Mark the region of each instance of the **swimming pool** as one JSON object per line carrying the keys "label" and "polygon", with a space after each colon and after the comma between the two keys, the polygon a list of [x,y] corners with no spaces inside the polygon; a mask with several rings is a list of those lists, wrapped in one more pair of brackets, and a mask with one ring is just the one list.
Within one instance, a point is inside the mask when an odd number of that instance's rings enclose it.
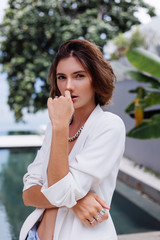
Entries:
{"label": "swimming pool", "polygon": [[[22,189],[23,187],[22,178],[30,162],[32,162],[36,154],[38,149],[34,148],[30,149],[20,149],[0,150],[0,227],[1,239],[8,240],[18,240],[19,231],[24,220],[33,209],[34,208],[29,207],[25,207],[22,200]],[[113,198],[111,209],[111,214],[118,234],[123,234],[139,232],[143,232],[160,230],[160,222],[154,218],[120,194],[116,191]]]}

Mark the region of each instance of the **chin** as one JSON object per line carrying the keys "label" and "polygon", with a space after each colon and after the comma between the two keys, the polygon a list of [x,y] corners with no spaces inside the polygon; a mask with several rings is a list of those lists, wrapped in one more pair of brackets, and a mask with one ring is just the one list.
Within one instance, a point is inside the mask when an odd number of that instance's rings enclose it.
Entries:
{"label": "chin", "polygon": [[75,103],[73,103],[73,106],[75,110],[79,108],[81,108],[81,106],[79,104]]}
{"label": "chin", "polygon": [[83,104],[74,103],[73,106],[75,110],[81,109],[85,107],[87,105]]}

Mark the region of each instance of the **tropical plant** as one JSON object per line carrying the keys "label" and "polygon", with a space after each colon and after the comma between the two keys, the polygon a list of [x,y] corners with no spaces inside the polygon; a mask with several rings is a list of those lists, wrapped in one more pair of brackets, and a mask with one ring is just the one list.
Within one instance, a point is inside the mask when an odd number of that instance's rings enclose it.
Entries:
{"label": "tropical plant", "polygon": [[[156,55],[146,50],[140,48],[136,48],[128,51],[126,55],[129,61],[137,70],[130,70],[126,72],[131,76],[131,78],[139,82],[147,83],[148,85],[144,87],[140,86],[135,89],[130,91],[132,93],[137,93],[136,98],[126,107],[125,111],[136,119],[136,126],[127,133],[127,136],[140,139],[153,139],[160,138],[160,106],[159,108],[160,101],[160,58]],[[157,105],[157,109],[155,110],[149,107]]]}

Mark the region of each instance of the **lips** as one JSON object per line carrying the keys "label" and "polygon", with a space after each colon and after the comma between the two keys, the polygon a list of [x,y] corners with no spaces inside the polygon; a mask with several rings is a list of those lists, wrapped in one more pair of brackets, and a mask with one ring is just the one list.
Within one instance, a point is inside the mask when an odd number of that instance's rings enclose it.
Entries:
{"label": "lips", "polygon": [[77,96],[73,95],[71,95],[72,100],[76,100],[77,98]]}
{"label": "lips", "polygon": [[77,96],[71,95],[72,100],[73,99],[78,97]]}

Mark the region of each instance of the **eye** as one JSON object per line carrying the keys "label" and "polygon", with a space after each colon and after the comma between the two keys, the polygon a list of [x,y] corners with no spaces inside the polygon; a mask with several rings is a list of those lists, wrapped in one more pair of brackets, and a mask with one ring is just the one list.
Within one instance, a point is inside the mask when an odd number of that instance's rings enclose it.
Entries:
{"label": "eye", "polygon": [[61,75],[60,75],[56,78],[60,80],[66,79],[65,78],[65,76]]}
{"label": "eye", "polygon": [[85,77],[85,76],[81,74],[77,74],[76,77],[77,78],[81,78]]}

